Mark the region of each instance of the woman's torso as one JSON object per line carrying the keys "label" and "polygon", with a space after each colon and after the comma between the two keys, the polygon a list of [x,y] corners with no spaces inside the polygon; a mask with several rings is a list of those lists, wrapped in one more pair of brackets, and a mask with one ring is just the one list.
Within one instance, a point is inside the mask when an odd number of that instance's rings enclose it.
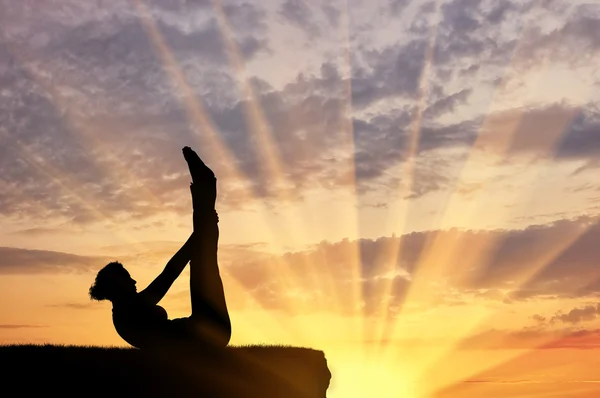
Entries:
{"label": "woman's torso", "polygon": [[169,321],[167,312],[164,308],[157,305],[148,305],[137,297],[126,302],[122,302],[117,304],[113,303],[113,308],[112,313],[113,323],[117,332],[125,341],[134,346],[140,348],[146,346],[155,344],[166,337],[167,330]]}

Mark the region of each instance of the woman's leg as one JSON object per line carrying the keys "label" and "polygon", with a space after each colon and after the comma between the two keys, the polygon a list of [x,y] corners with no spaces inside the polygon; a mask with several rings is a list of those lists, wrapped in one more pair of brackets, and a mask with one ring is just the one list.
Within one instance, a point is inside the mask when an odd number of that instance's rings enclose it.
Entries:
{"label": "woman's leg", "polygon": [[207,339],[211,345],[226,346],[230,340],[231,332],[231,325],[226,303],[223,286],[219,271],[217,254],[219,233],[218,224],[218,216],[214,207],[216,199],[216,179],[213,173],[191,149],[186,155],[194,183],[191,186],[193,205],[194,203],[193,220],[195,240],[195,248],[192,253],[190,263],[190,286],[192,310],[191,320],[203,339]]}

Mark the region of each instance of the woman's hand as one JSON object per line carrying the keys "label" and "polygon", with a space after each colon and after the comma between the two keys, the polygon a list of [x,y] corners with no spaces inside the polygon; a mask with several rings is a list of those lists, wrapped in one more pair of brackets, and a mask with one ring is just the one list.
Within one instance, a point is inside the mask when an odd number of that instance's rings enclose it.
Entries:
{"label": "woman's hand", "polygon": [[179,276],[187,264],[190,260],[195,243],[195,233],[192,233],[188,239],[173,257],[169,260],[164,269],[150,284],[147,288],[138,293],[138,295],[142,300],[151,305],[155,305],[160,302],[175,281]]}
{"label": "woman's hand", "polygon": [[198,184],[190,183],[190,190],[192,197],[193,210],[205,213],[209,213],[214,212],[215,208],[216,198],[216,181],[212,184],[207,184],[203,186],[199,186]]}

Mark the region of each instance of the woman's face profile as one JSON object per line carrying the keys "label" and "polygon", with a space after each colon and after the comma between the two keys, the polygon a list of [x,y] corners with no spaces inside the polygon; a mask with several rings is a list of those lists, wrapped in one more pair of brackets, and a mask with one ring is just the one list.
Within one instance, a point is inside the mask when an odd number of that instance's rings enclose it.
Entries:
{"label": "woman's face profile", "polygon": [[116,282],[118,286],[118,290],[124,294],[128,294],[137,293],[137,288],[136,286],[137,282],[132,278],[127,270],[123,268],[123,271],[119,273],[119,275],[115,282]]}

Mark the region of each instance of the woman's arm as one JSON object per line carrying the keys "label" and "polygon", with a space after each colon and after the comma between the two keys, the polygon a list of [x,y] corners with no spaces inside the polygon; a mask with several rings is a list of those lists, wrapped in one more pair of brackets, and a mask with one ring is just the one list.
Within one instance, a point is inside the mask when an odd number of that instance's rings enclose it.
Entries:
{"label": "woman's arm", "polygon": [[185,243],[169,261],[162,272],[157,277],[147,288],[138,293],[140,298],[147,303],[155,306],[165,295],[174,282],[179,276],[191,258],[191,252],[195,243],[194,240],[194,234],[193,232]]}

